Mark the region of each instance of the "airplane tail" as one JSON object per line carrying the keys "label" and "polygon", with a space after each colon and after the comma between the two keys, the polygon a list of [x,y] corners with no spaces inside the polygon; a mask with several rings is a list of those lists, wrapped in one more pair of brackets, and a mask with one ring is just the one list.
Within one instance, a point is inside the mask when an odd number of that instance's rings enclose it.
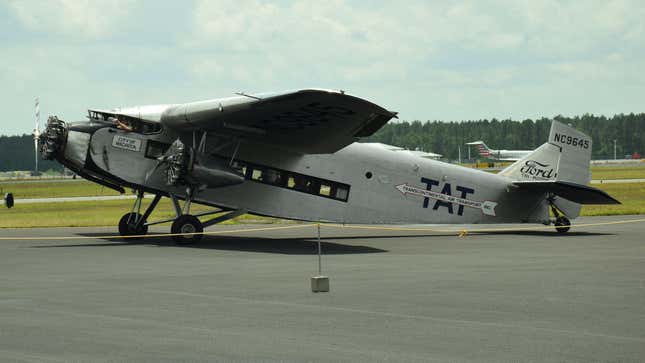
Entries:
{"label": "airplane tail", "polygon": [[482,141],[476,141],[474,142],[468,143],[468,145],[474,145],[480,155],[481,156],[485,158],[491,157],[493,155],[493,151]]}
{"label": "airplane tail", "polygon": [[501,171],[500,175],[506,176],[516,181],[563,181],[586,185],[591,180],[590,167],[592,144],[592,138],[572,127],[553,120],[551,127],[548,142],[542,145],[528,155]]}
{"label": "airplane tail", "polygon": [[615,204],[619,202],[599,189],[587,186],[591,179],[590,166],[592,141],[589,136],[571,127],[553,120],[548,141],[528,155],[501,171],[500,175],[510,178],[520,190],[539,192],[549,196],[549,202],[571,219],[579,215],[581,204]]}

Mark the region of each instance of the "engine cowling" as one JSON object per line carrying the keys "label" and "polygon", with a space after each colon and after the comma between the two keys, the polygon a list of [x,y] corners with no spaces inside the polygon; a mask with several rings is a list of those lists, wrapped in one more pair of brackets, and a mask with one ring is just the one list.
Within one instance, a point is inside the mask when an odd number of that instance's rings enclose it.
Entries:
{"label": "engine cowling", "polygon": [[186,185],[213,188],[239,184],[244,182],[244,177],[239,170],[235,170],[222,160],[210,158],[206,155],[199,155],[195,153],[194,149],[187,146],[178,139],[171,146],[163,157],[161,161],[167,163],[166,176],[166,183],[170,186]]}

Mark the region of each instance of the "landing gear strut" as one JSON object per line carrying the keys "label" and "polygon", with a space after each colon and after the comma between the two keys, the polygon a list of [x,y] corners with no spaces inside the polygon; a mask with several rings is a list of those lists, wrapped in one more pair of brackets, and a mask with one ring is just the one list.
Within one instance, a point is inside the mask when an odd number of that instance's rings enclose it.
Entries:
{"label": "landing gear strut", "polygon": [[190,187],[186,191],[186,196],[183,211],[179,208],[179,203],[174,195],[170,194],[171,199],[176,213],[176,217],[171,226],[172,239],[178,244],[196,243],[202,240],[203,225],[198,218],[190,214],[190,208],[192,201],[194,189]]}
{"label": "landing gear strut", "polygon": [[163,223],[172,222],[171,230],[173,240],[178,244],[197,243],[202,239],[204,228],[236,217],[246,213],[244,209],[230,211],[230,212],[213,218],[207,221],[202,223],[197,217],[215,214],[224,211],[220,209],[217,209],[193,215],[190,214],[190,208],[193,197],[193,188],[188,188],[186,192],[186,196],[184,205],[182,209],[177,198],[174,194],[168,193],[175,211],[175,218],[151,222],[147,221],[153,211],[163,196],[157,194],[152,201],[143,214],[140,214],[144,191],[137,191],[137,198],[131,212],[124,215],[119,222],[119,232],[121,236],[131,236],[127,239],[136,239],[141,238],[148,233],[148,226]]}
{"label": "landing gear strut", "polygon": [[[129,239],[137,239],[141,237],[133,237],[147,235],[148,227],[146,224],[146,219],[153,210],[149,207],[144,215],[140,214],[141,205],[144,194],[142,191],[137,191],[137,198],[131,212],[124,215],[119,222],[119,232],[121,236],[130,236]],[[153,209],[156,205],[158,201],[150,204]]]}
{"label": "landing gear strut", "polygon": [[557,232],[561,234],[563,234],[569,231],[571,224],[569,219],[559,213],[559,212],[555,206],[551,205],[551,209],[556,219],[555,218],[554,224]]}

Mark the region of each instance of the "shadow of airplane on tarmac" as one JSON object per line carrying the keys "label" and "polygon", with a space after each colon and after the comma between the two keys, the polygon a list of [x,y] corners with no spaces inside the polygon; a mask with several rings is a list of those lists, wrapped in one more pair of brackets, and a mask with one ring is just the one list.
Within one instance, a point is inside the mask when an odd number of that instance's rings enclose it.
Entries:
{"label": "shadow of airplane on tarmac", "polygon": [[[205,235],[200,242],[188,244],[176,244],[171,238],[164,236],[157,237],[153,234],[149,234],[145,239],[123,239],[119,234],[110,235],[95,233],[84,233],[80,236],[93,237],[107,241],[103,243],[85,243],[31,246],[34,248],[92,247],[109,247],[143,245],[152,245],[160,247],[190,248],[229,251],[256,252],[293,255],[309,255],[317,253],[317,242],[315,238],[270,238],[231,236],[213,236]],[[332,238],[321,238],[321,246],[323,254],[330,255],[381,253],[389,251],[373,247],[359,245],[343,244],[325,241]]]}
{"label": "shadow of airplane on tarmac", "polygon": [[[176,244],[169,236],[151,234],[141,239],[124,239],[117,233],[110,234],[100,233],[81,233],[80,235],[86,237],[93,237],[106,241],[105,243],[85,243],[31,246],[34,248],[79,247],[108,247],[142,245],[152,245],[160,247],[171,247],[205,249],[228,251],[256,252],[295,255],[307,255],[317,253],[317,243],[315,238],[292,237],[288,238],[252,237],[216,235],[205,235],[200,242],[189,244]],[[384,253],[389,251],[384,249],[361,245],[345,244],[329,241],[416,238],[443,237],[457,236],[459,232],[449,233],[445,232],[428,234],[417,233],[403,234],[390,234],[374,235],[375,230],[366,235],[341,235],[321,237],[321,246],[324,254],[355,254]],[[614,235],[611,233],[605,233],[578,231],[571,231],[565,234],[560,234],[555,231],[548,230],[494,231],[487,232],[479,230],[467,233],[466,238],[478,236],[512,235],[523,236],[536,236],[558,238],[567,238],[583,236],[599,236]]]}

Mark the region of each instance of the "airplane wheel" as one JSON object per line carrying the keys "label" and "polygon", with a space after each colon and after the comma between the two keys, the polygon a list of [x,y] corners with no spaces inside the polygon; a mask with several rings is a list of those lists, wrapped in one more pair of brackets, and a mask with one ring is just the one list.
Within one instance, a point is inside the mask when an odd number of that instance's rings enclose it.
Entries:
{"label": "airplane wheel", "polygon": [[[180,244],[193,243],[199,242],[202,238],[203,226],[201,222],[194,216],[190,215],[182,215],[174,221],[171,227],[171,232],[173,235],[173,239],[176,243]],[[186,232],[189,235],[181,235]],[[196,234],[190,234],[192,233],[198,233]]]}
{"label": "airplane wheel", "polygon": [[556,231],[562,234],[567,232],[570,228],[571,223],[570,222],[566,217],[561,216],[556,219],[555,224]]}
{"label": "airplane wheel", "polygon": [[[119,220],[119,232],[121,236],[142,236],[147,234],[148,230],[148,226],[142,225],[135,229],[135,225],[134,221],[142,217],[142,215],[137,213],[127,213]],[[139,239],[137,238],[131,237],[126,239]]]}

